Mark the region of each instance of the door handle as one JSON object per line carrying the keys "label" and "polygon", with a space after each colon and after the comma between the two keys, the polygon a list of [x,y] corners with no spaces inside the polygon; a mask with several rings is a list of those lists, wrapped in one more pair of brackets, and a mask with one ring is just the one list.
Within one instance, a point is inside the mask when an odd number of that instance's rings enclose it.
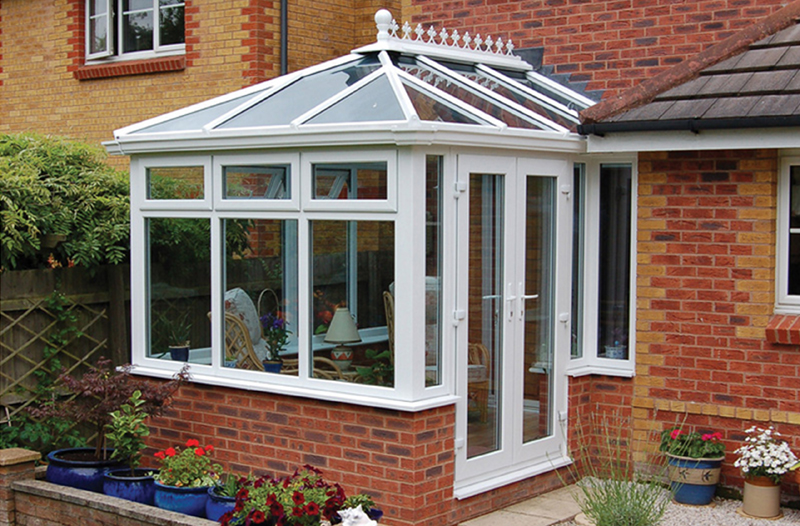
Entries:
{"label": "door handle", "polygon": [[509,305],[509,320],[513,320],[514,314],[514,302],[516,301],[517,297],[513,295],[513,284],[509,282],[507,286],[508,290],[508,295],[506,296],[506,300]]}
{"label": "door handle", "polygon": [[538,299],[540,295],[536,294],[532,294],[528,295],[524,294],[524,283],[520,282],[518,285],[519,291],[520,304],[519,313],[519,320],[524,320],[525,308],[525,300],[531,300]]}

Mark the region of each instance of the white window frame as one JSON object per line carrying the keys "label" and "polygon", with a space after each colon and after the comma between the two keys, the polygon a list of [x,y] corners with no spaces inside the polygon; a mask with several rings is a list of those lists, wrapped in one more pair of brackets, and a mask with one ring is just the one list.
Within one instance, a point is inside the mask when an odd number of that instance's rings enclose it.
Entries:
{"label": "white window frame", "polygon": [[[776,227],[777,257],[775,283],[776,290],[775,305],[775,314],[800,314],[800,295],[791,295],[787,293],[788,288],[790,239],[791,181],[791,166],[800,166],[800,156],[781,157],[777,196],[777,223]],[[794,229],[796,233],[800,233],[800,229]]]}
{"label": "white window frame", "polygon": [[[286,211],[300,212],[300,156],[297,152],[290,154],[258,154],[216,155],[213,160],[214,210],[248,210],[261,211],[265,210]],[[264,198],[242,199],[231,199],[225,198],[224,168],[228,166],[269,166],[272,165],[289,165],[290,169],[289,180],[289,199],[270,199]]]}
{"label": "white window frame", "polygon": [[[583,308],[581,324],[582,332],[582,353],[580,357],[570,359],[566,374],[573,377],[595,374],[623,377],[633,377],[635,373],[636,353],[636,258],[638,183],[637,158],[633,156],[619,157],[587,158],[575,159],[575,163],[585,163],[585,180],[584,241],[583,294],[582,298]],[[628,358],[624,360],[599,357],[597,352],[599,332],[598,321],[599,279],[599,267],[596,260],[585,255],[597,254],[601,243],[599,228],[600,204],[600,165],[629,164],[632,170],[631,229],[631,257],[628,350]],[[573,254],[573,258],[580,255]]]}
{"label": "white window frame", "polygon": [[160,0],[152,0],[154,17],[153,48],[148,50],[124,53],[122,51],[123,27],[122,0],[100,0],[105,4],[106,10],[105,15],[107,36],[105,49],[99,52],[91,53],[91,5],[98,0],[85,0],[85,55],[87,63],[100,63],[116,61],[137,60],[185,54],[185,43],[165,45],[160,45]]}
{"label": "white window frame", "polygon": [[[414,302],[423,304],[425,296],[424,257],[415,258],[413,262],[400,251],[400,247],[424,234],[424,199],[408,200],[415,204],[398,211],[381,200],[380,212],[341,206],[319,210],[297,210],[274,210],[266,206],[256,212],[248,200],[217,200],[221,187],[220,181],[209,182],[212,173],[219,173],[223,164],[239,165],[286,157],[242,153],[212,157],[198,155],[133,157],[131,164],[131,248],[133,254],[148,254],[146,225],[149,218],[174,217],[207,219],[211,221],[211,346],[201,363],[190,363],[193,381],[206,384],[408,411],[418,411],[455,403],[451,376],[446,369],[453,363],[448,351],[443,352],[443,384],[426,388],[424,380],[424,331],[398,331],[395,335],[395,384],[393,388],[313,378],[309,375],[310,319],[304,314],[310,312],[310,264],[299,264],[310,261],[309,222],[314,220],[391,221],[395,222],[395,322],[397,327],[408,327],[412,322],[424,327],[424,309],[407,307]],[[300,373],[294,376],[226,368],[222,362],[223,336],[222,331],[224,283],[224,250],[220,249],[224,243],[222,221],[234,218],[271,219],[294,219],[298,221],[298,321],[297,326]],[[167,379],[181,368],[182,363],[148,356],[148,257],[132,257],[132,336],[134,373]],[[398,193],[396,171],[399,163],[407,170],[424,169],[426,151],[406,149],[402,154],[392,150],[379,153],[358,151],[348,153],[337,150],[300,153],[299,190],[308,192],[312,162],[329,162],[386,160],[388,169],[387,193],[395,205]],[[145,200],[148,168],[200,164],[205,167],[205,200],[190,201],[176,200]],[[405,197],[425,195],[425,177],[411,177],[401,190]],[[263,204],[271,205],[274,201],[259,200]],[[358,204],[356,200],[348,200],[346,205]],[[224,205],[219,209],[214,207],[215,202]]]}

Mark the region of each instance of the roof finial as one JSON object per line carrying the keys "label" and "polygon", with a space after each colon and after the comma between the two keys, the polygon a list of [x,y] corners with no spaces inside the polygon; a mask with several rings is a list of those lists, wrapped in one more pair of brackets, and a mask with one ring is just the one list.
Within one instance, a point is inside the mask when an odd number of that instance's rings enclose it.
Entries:
{"label": "roof finial", "polygon": [[392,13],[386,9],[381,9],[376,12],[374,18],[378,30],[377,41],[389,40],[390,36],[389,30],[393,21]]}

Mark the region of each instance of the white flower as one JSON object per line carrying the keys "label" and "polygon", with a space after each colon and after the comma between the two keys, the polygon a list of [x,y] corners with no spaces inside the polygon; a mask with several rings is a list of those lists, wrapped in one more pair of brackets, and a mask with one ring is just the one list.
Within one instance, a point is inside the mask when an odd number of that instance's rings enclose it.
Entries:
{"label": "white flower", "polygon": [[745,474],[753,472],[757,474],[767,474],[780,476],[786,473],[798,460],[785,441],[778,439],[781,435],[771,427],[766,429],[753,426],[745,432],[749,435],[745,440],[746,444],[734,452],[741,456],[735,461],[734,465],[742,470]]}

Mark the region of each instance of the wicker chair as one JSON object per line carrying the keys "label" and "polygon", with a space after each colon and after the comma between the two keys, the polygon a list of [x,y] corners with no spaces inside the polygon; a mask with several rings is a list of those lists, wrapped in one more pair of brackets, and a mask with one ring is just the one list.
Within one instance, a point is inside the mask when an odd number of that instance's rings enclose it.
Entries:
{"label": "wicker chair", "polygon": [[485,376],[482,375],[481,380],[468,381],[468,398],[474,401],[480,412],[480,422],[488,422],[488,397],[490,388],[491,370],[491,358],[489,350],[482,344],[478,343],[468,343],[468,365],[479,365],[485,367]]}
{"label": "wicker chair", "polygon": [[[346,380],[346,379],[338,365],[328,358],[322,357],[314,357],[314,365],[312,373],[314,378],[318,378],[332,380]],[[299,371],[299,361],[296,359],[284,359],[281,373],[289,375],[297,375]]]}
{"label": "wicker chair", "polygon": [[255,353],[249,333],[244,323],[236,316],[230,313],[225,313],[225,349],[226,361],[236,360],[236,368],[251,370],[263,371],[263,367],[261,361]]}

